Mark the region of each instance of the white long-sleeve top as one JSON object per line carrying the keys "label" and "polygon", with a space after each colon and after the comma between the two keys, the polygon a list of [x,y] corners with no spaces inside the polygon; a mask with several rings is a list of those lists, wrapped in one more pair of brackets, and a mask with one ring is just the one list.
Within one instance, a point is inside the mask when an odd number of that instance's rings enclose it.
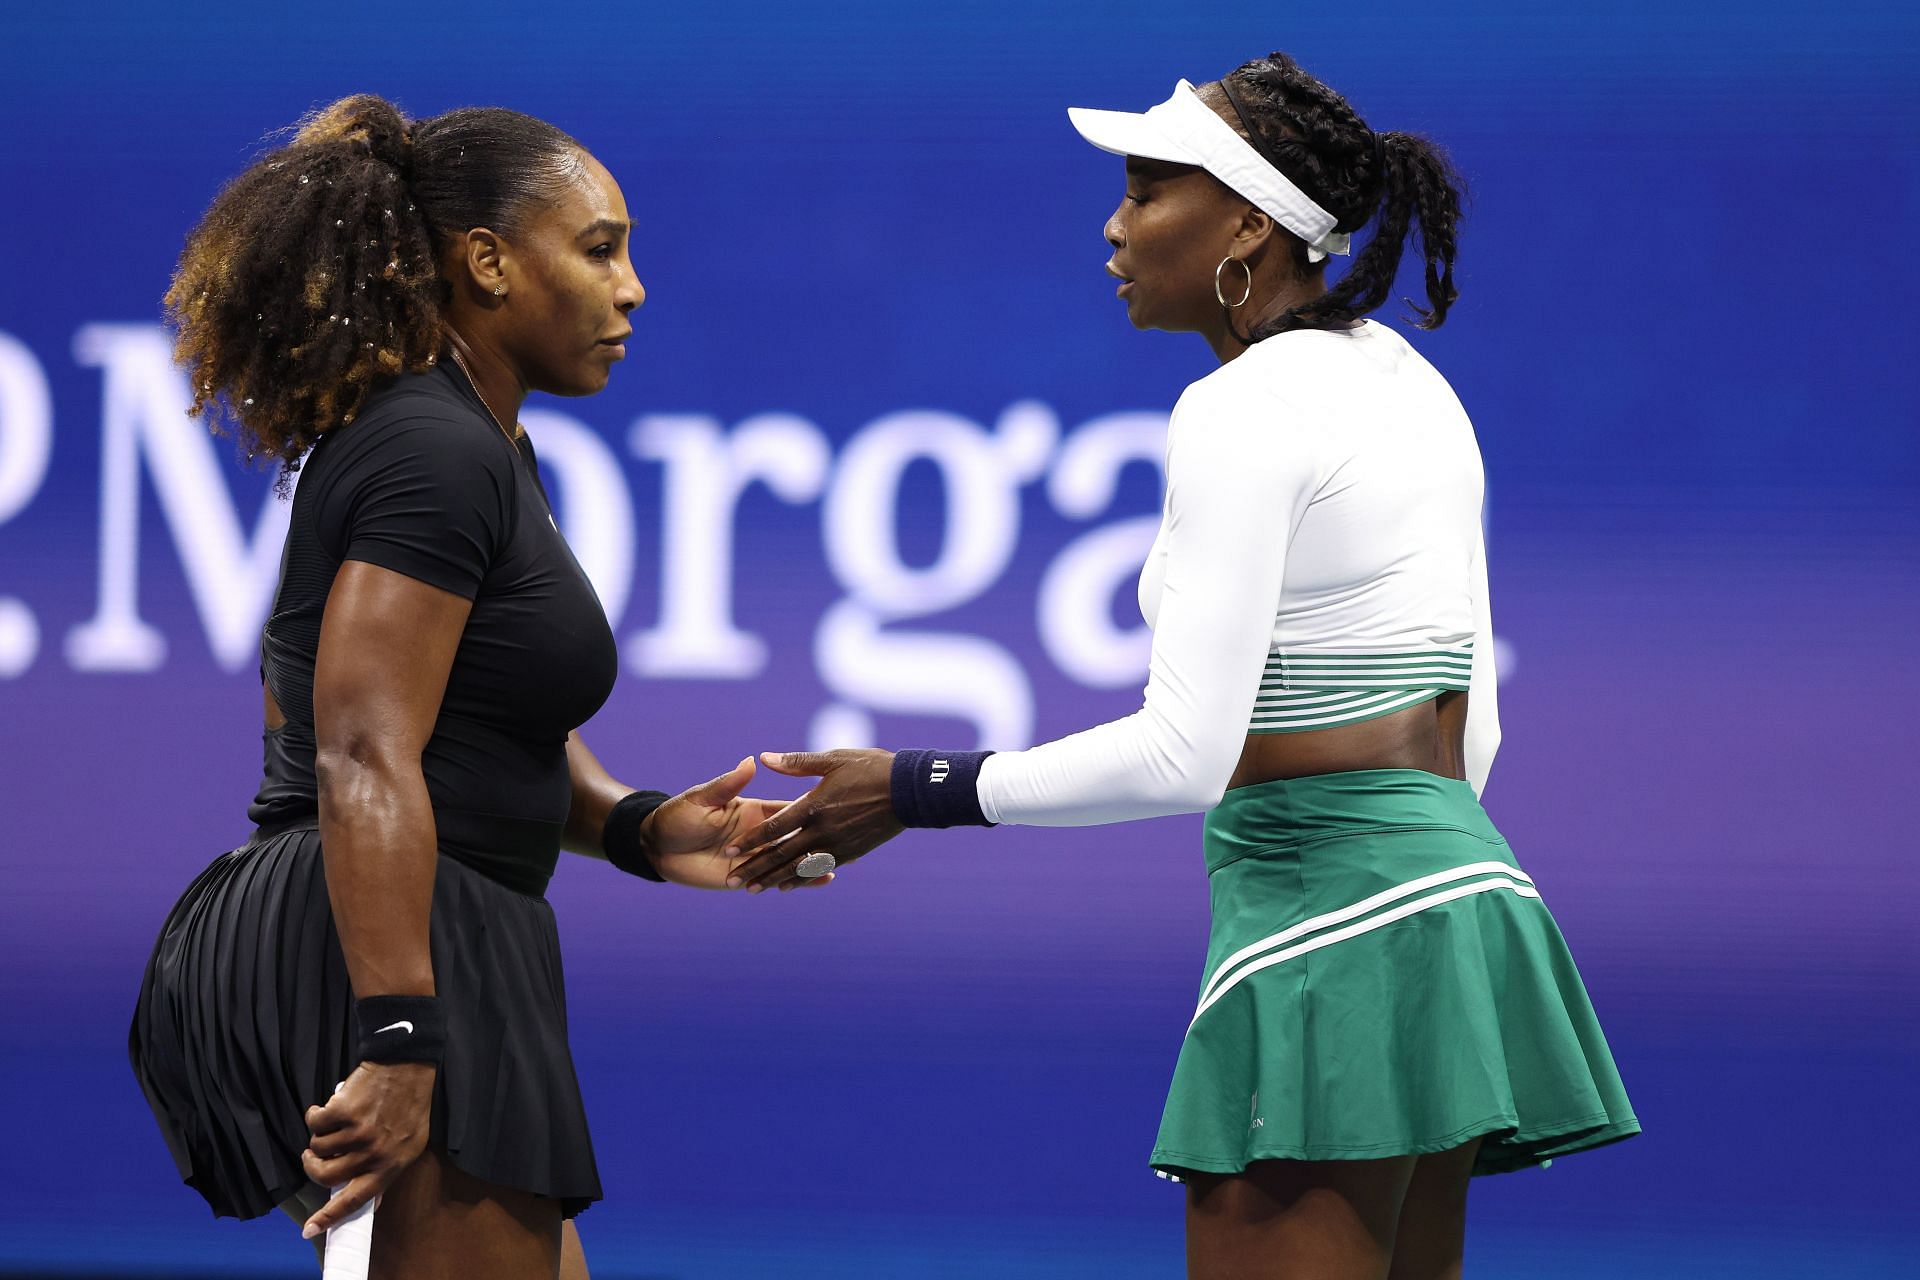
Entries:
{"label": "white long-sleeve top", "polygon": [[1294,731],[1368,719],[1449,689],[1470,689],[1465,748],[1468,779],[1481,792],[1499,740],[1487,580],[1480,516],[1485,478],[1471,423],[1446,380],[1393,329],[1368,320],[1350,331],[1294,331],[1267,339],[1185,389],[1170,418],[1162,524],[1140,579],[1140,605],[1154,636],[1143,706],[1129,716],[1027,750],[996,753],[985,760],[976,784],[982,811],[991,822],[1055,826],[1088,825],[1208,809],[1219,801],[1250,732]]}

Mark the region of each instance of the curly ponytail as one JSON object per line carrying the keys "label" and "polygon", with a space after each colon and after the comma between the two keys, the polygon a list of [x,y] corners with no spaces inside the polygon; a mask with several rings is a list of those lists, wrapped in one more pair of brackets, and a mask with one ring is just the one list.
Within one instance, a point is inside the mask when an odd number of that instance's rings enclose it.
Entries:
{"label": "curly ponytail", "polygon": [[[1352,233],[1375,221],[1374,233],[1343,276],[1324,294],[1254,327],[1250,336],[1256,341],[1292,328],[1344,326],[1378,308],[1390,295],[1414,223],[1425,260],[1426,308],[1414,306],[1418,328],[1438,329],[1458,295],[1453,276],[1463,181],[1436,144],[1416,135],[1397,132],[1373,133],[1341,95],[1303,70],[1288,54],[1277,52],[1239,67],[1225,78],[1245,110],[1246,126],[1259,135],[1249,139],[1297,185],[1338,220],[1335,230]],[[1309,270],[1305,244],[1294,237],[1292,247],[1297,270]]]}
{"label": "curly ponytail", "polygon": [[285,147],[270,152],[223,189],[189,235],[163,306],[177,333],[175,356],[192,378],[192,413],[233,423],[251,455],[275,458],[289,474],[323,431],[352,419],[376,381],[432,365],[442,341],[442,313],[449,294],[438,272],[438,253],[456,236],[477,225],[512,233],[528,208],[577,175],[582,149],[572,138],[543,121],[499,108],[463,109],[411,125],[396,106],[375,95],[354,95],[304,118]]}

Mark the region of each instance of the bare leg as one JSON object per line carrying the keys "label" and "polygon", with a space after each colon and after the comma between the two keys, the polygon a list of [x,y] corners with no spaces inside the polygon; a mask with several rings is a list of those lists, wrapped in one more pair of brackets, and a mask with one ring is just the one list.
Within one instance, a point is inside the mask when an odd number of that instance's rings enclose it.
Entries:
{"label": "bare leg", "polygon": [[1239,1175],[1194,1175],[1189,1187],[1187,1222],[1188,1273],[1191,1280],[1386,1280],[1393,1257],[1396,1227],[1416,1158],[1407,1156],[1379,1160],[1310,1162],[1261,1160]]}
{"label": "bare leg", "polygon": [[563,1228],[560,1280],[589,1280],[589,1274],[581,1241],[574,1222],[568,1219]]}
{"label": "bare leg", "polygon": [[[298,1225],[303,1225],[327,1200],[327,1192],[310,1182],[278,1207]],[[310,1242],[315,1252],[317,1262],[324,1271],[325,1245],[325,1235],[320,1235]]]}
{"label": "bare leg", "polygon": [[484,1182],[456,1169],[442,1152],[430,1147],[386,1192],[375,1215],[370,1280],[471,1280],[482,1275],[490,1280],[558,1280],[561,1259],[562,1223],[558,1201]]}
{"label": "bare leg", "polygon": [[1471,1171],[1482,1139],[1476,1139],[1460,1147],[1418,1158],[1402,1205],[1389,1280],[1460,1280],[1462,1275],[1467,1196]]}

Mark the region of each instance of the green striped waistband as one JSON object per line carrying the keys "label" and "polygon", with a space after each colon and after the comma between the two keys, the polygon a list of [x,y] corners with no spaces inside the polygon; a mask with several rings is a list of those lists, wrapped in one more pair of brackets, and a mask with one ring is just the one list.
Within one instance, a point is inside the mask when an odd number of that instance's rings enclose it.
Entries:
{"label": "green striped waistband", "polygon": [[1298,732],[1350,724],[1382,716],[1437,696],[1440,692],[1468,690],[1472,666],[1472,640],[1454,646],[1435,650],[1350,654],[1272,652],[1266,662],[1249,727],[1251,733]]}
{"label": "green striped waistband", "polygon": [[1253,853],[1282,849],[1327,838],[1422,828],[1456,830],[1501,847],[1506,858],[1505,843],[1466,782],[1412,769],[1378,769],[1340,772],[1264,782],[1230,789],[1204,819],[1204,851],[1209,874]]}

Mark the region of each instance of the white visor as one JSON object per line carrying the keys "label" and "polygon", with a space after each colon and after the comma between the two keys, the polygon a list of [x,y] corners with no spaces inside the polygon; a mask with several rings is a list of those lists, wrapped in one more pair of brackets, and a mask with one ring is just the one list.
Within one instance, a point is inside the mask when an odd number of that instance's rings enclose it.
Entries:
{"label": "white visor", "polygon": [[1199,99],[1191,83],[1182,79],[1168,99],[1143,113],[1077,108],[1067,110],[1072,125],[1086,141],[1106,152],[1202,167],[1308,244],[1309,261],[1319,262],[1329,254],[1349,254],[1351,235],[1333,231],[1337,220],[1265,159],[1244,138]]}

